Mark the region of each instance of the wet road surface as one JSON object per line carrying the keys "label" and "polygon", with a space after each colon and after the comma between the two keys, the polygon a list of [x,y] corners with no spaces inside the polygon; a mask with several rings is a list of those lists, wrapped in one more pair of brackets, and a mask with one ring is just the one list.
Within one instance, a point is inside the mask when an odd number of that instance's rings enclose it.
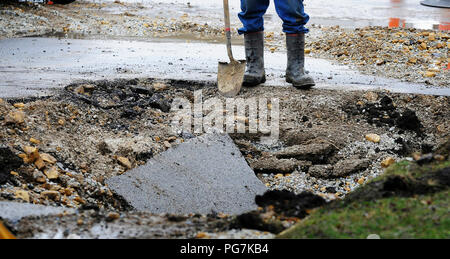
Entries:
{"label": "wet road surface", "polygon": [[[216,81],[218,61],[228,61],[224,45],[195,42],[188,43],[179,40],[167,41],[88,40],[74,39],[39,38],[18,38],[0,40],[0,55],[2,59],[0,66],[0,98],[17,97],[40,96],[49,95],[69,84],[81,80],[87,80],[146,77],[179,79],[186,80],[199,80]],[[433,88],[422,85],[402,82],[398,80],[365,75],[359,73],[345,66],[335,65],[329,61],[320,59],[307,59],[307,68],[316,80],[317,88],[345,90],[368,90],[385,89],[393,92],[406,93],[418,93],[450,96],[450,89],[440,88]],[[281,52],[271,53],[267,51],[266,58],[268,80],[265,86],[291,87],[283,79],[286,64],[286,54]],[[237,58],[244,58],[244,50],[242,46],[236,46],[234,50]]]}
{"label": "wet road surface", "polygon": [[[38,38],[22,38],[0,40],[0,55],[2,59],[0,63],[0,97],[20,97],[50,95],[54,89],[60,89],[66,85],[78,80],[84,80],[144,77],[169,78],[191,80],[216,80],[218,61],[227,61],[225,48],[221,45],[198,42],[188,43],[184,40],[160,40],[144,41],[140,39],[110,40]],[[311,23],[326,25],[338,25],[351,28],[372,25],[378,25],[394,27],[445,28],[450,22],[450,10],[422,6],[416,0],[388,0],[368,1],[348,0],[336,1],[316,0],[305,0],[306,9],[311,17]],[[397,80],[364,75],[345,66],[334,65],[329,61],[317,59],[308,59],[307,66],[311,73],[317,80],[318,88],[357,89],[385,89],[397,92],[404,92],[449,95],[449,90],[433,88],[423,85],[401,82]],[[187,13],[211,24],[222,24],[222,0],[161,0],[157,1],[143,0],[122,0],[121,2],[137,4],[150,7],[141,9],[142,14],[151,17],[179,17]],[[266,85],[287,86],[283,78],[286,61],[285,53],[271,53],[266,53],[268,78]],[[272,3],[266,15],[266,29],[273,31],[280,31],[281,22]],[[236,15],[240,10],[240,1],[234,0],[230,2],[233,19],[233,26],[238,27],[240,23]],[[120,13],[127,9],[123,5],[117,4],[104,7],[111,13]],[[242,58],[244,53],[243,46],[235,46],[235,52]],[[113,0],[87,0],[87,2],[113,2]]]}
{"label": "wet road surface", "polygon": [[[341,0],[337,1],[321,0],[305,0],[304,3],[306,12],[311,16],[311,23],[329,26],[338,25],[342,27],[351,28],[369,26],[412,27],[422,29],[436,29],[449,30],[450,24],[450,9],[434,8],[421,5],[419,0]],[[121,2],[134,3],[145,5],[151,3],[156,8],[164,6],[166,8],[161,10],[164,16],[180,16],[185,13],[200,16],[209,17],[204,22],[214,22],[222,18],[222,0],[160,0],[156,1],[146,0],[121,0]],[[266,29],[277,31],[281,24],[274,7],[273,1],[271,1],[271,5],[266,15]],[[240,24],[236,14],[240,11],[240,0],[230,0],[233,23]],[[113,2],[113,0],[100,1],[98,0],[88,0],[91,2]],[[167,3],[172,7],[167,9]]]}

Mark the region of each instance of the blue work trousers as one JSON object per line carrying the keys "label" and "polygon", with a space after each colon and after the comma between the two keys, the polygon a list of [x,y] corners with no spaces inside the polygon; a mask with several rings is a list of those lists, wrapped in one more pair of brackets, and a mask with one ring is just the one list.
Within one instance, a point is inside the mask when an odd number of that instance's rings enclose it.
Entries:
{"label": "blue work trousers", "polygon": [[[276,10],[279,16],[283,21],[283,32],[288,34],[307,33],[308,29],[305,26],[309,20],[309,16],[304,11],[303,0],[274,0]],[[239,29],[239,34],[249,33],[263,31],[264,29],[264,21],[263,16],[266,12],[271,0],[241,0],[241,6],[242,12],[238,14],[240,19],[243,24],[243,28]]]}

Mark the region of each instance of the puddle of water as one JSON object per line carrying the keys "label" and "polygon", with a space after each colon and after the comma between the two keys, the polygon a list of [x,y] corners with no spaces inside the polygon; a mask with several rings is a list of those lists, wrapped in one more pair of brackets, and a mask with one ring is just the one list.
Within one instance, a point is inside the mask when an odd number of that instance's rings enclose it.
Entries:
{"label": "puddle of water", "polygon": [[[338,25],[349,28],[368,26],[411,27],[422,29],[431,29],[450,30],[450,9],[440,8],[434,8],[421,5],[419,0],[341,0],[337,1],[321,0],[316,0],[312,1],[306,0],[304,2],[307,13],[311,16],[311,23],[326,25]],[[160,4],[166,5],[170,4],[177,7],[171,10],[167,10],[161,15],[164,16],[173,13],[189,13],[200,16],[211,17],[213,20],[222,18],[222,0],[211,0],[207,1],[201,0],[160,0],[156,2],[149,0],[121,0],[121,2],[134,3],[155,7]],[[272,0],[271,5],[266,16],[266,28],[273,30],[279,30],[281,22],[276,14]],[[231,13],[236,13],[240,11],[240,1],[230,1]],[[113,0],[88,0],[91,2],[113,2]],[[234,23],[239,23],[236,15],[232,15]],[[210,19],[205,19],[205,22],[210,22]]]}

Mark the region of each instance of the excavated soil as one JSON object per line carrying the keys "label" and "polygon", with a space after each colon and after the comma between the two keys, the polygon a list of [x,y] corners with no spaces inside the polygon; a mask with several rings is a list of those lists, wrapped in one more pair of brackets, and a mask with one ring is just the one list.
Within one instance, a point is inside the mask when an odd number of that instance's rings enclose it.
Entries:
{"label": "excavated soil", "polygon": [[[119,212],[120,220],[113,222],[120,225],[138,220],[170,223],[168,216],[129,213],[127,204],[108,189],[104,182],[107,178],[121,174],[144,163],[153,156],[181,143],[195,135],[185,132],[173,133],[169,125],[174,114],[168,109],[175,98],[182,97],[192,101],[194,97],[193,91],[203,89],[203,100],[219,96],[213,82],[188,82],[172,80],[140,79],[86,82],[70,85],[58,95],[43,99],[17,100],[0,100],[0,130],[1,162],[11,166],[2,168],[1,174],[3,181],[0,186],[0,200],[11,200],[39,204],[70,207],[86,210],[85,219],[103,224],[107,219],[95,220],[95,211],[106,216],[110,210]],[[449,139],[450,97],[375,92],[318,90],[302,91],[292,88],[262,87],[242,89],[241,98],[280,98],[280,140],[270,145],[260,144],[261,134],[230,134],[259,178],[273,191],[256,199],[260,208],[256,213],[241,216],[237,221],[226,215],[211,215],[203,220],[215,218],[223,227],[194,227],[182,237],[195,237],[199,231],[227,235],[232,228],[252,228],[277,233],[290,226],[308,214],[309,210],[331,200],[341,199],[356,188],[382,173],[382,162],[389,158],[395,160],[421,158]],[[45,236],[41,228],[33,230],[24,226],[48,225],[48,235],[56,235],[60,229],[49,219],[34,218],[22,220],[22,225],[10,225],[20,237],[34,237]],[[27,146],[35,147],[40,155],[47,154],[57,161],[45,163],[43,168],[36,162],[27,161]],[[75,233],[77,216],[63,216],[67,231],[62,237]],[[259,215],[264,215],[261,227],[245,224]],[[177,231],[141,237],[177,237]],[[94,237],[87,232],[89,227],[104,229],[91,224],[77,235],[81,237]],[[380,138],[379,143],[367,141],[366,134],[377,134]],[[23,121],[13,115],[18,113],[23,114]],[[58,172],[56,176],[48,172],[52,168]],[[191,222],[189,214],[182,222]],[[110,234],[115,237],[128,237],[124,235]],[[266,226],[267,220],[276,222]],[[245,237],[255,237],[253,232]]]}

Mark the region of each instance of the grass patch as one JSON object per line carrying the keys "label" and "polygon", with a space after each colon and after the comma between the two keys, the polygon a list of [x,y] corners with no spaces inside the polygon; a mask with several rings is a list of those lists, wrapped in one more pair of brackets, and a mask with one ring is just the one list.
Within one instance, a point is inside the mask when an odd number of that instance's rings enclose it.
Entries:
{"label": "grass patch", "polygon": [[450,167],[450,161],[435,162],[421,166],[417,165],[417,163],[404,160],[406,161],[401,161],[387,168],[384,174],[370,181],[373,182],[380,181],[385,179],[391,176],[405,176],[414,178],[418,178],[423,176],[428,173],[438,171]]}
{"label": "grass patch", "polygon": [[308,218],[294,227],[281,234],[278,238],[366,238],[371,234],[376,234],[383,238],[450,238],[450,228],[449,205],[448,200],[449,194],[448,190],[442,192],[414,197],[409,198],[399,197],[395,197],[373,201],[369,201],[358,203],[353,203],[349,206],[330,210],[326,208],[319,209]]}
{"label": "grass patch", "polygon": [[366,238],[371,234],[376,234],[383,238],[450,238],[449,179],[450,161],[434,162],[426,165],[420,166],[413,162],[401,161],[388,168],[384,174],[366,184],[347,196],[344,201],[337,201],[315,211],[306,219],[278,236],[280,238]]}

